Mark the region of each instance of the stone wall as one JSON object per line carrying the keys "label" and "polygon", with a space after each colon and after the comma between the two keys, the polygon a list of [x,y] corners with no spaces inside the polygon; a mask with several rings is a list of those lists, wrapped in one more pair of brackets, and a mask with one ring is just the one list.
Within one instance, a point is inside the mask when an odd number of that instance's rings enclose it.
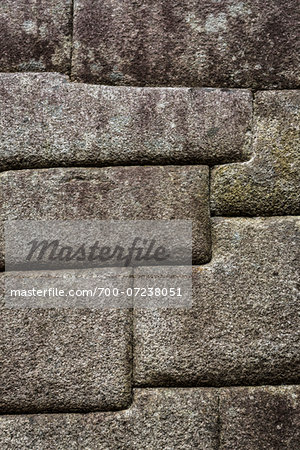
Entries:
{"label": "stone wall", "polygon": [[[298,450],[300,441],[299,248],[300,203],[300,53],[299,34],[300,10],[297,0],[196,0],[130,0],[2,0],[0,7],[0,183],[1,189],[0,222],[0,450],[138,449],[277,450]],[[7,273],[5,269],[4,221],[28,219],[88,219],[136,220],[187,219],[193,222],[192,308],[187,309],[147,308],[91,310],[43,309],[26,310],[6,309],[3,300]],[[86,277],[98,274],[95,268],[80,273],[63,271],[63,276]],[[132,286],[138,285],[141,274],[135,268],[131,274]],[[16,274],[36,281],[39,271]],[[62,273],[54,270],[47,275],[55,281]]]}

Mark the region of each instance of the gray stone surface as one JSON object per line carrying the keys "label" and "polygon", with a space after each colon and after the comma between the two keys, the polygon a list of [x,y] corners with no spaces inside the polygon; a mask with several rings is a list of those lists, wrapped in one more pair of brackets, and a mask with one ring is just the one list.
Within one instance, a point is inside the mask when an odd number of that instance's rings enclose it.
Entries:
{"label": "gray stone surface", "polygon": [[136,220],[161,220],[180,219],[191,220],[193,224],[193,257],[195,264],[210,260],[210,231],[208,166],[133,166],[132,167],[94,168],[66,168],[11,171],[0,173],[0,184],[2,199],[1,212],[0,249],[2,253],[2,268],[3,266],[3,220],[50,220],[63,219]]}
{"label": "gray stone surface", "polygon": [[279,217],[274,218],[214,218],[212,224],[212,260],[209,264],[193,268],[193,306],[189,309],[136,309],[134,315],[134,379],[136,385],[143,386],[207,385],[214,386],[274,383],[299,383],[300,364],[299,353],[299,336],[300,314],[299,289],[299,217]]}
{"label": "gray stone surface", "polygon": [[216,215],[269,215],[300,214],[300,91],[266,91],[256,93],[254,105],[254,125],[253,158],[248,162],[219,166],[213,170],[211,180],[211,205],[212,213]]}
{"label": "gray stone surface", "polygon": [[[24,413],[52,411],[89,411],[123,409],[131,403],[131,312],[127,309],[76,309],[71,308],[31,309],[9,309],[3,304],[5,285],[5,278],[10,275],[4,273],[0,274],[1,291],[0,338],[0,413]],[[59,278],[69,276],[66,272],[54,272],[50,272],[40,285],[48,288],[59,285]],[[19,287],[18,278],[28,277],[34,287],[45,272],[23,272],[15,275],[15,290]],[[84,271],[78,274],[78,288],[83,284],[79,279],[90,278],[90,271]],[[128,284],[128,277],[125,272],[123,276],[124,285]],[[74,287],[74,280],[70,284],[70,288]]]}
{"label": "gray stone surface", "polygon": [[218,428],[217,424],[218,408],[217,394],[214,390],[204,389],[150,389],[144,390],[136,389],[134,393],[134,402],[128,410],[111,413],[99,413],[83,415],[79,414],[49,415],[14,416],[0,416],[0,444],[2,450],[11,449],[50,450],[58,448],[62,450],[77,449],[102,449],[151,449],[155,450],[192,449],[212,450],[217,448]]}
{"label": "gray stone surface", "polygon": [[1,24],[0,35],[0,71],[5,72],[54,71],[66,73],[70,71],[71,42],[71,34],[72,30],[71,13],[71,8],[72,4],[71,0],[2,0],[0,7],[0,20]]}
{"label": "gray stone surface", "polygon": [[280,450],[294,450],[299,448],[300,436],[300,386],[267,386],[265,387],[254,387],[225,389],[220,391],[220,409],[221,425],[220,450],[230,450],[234,449],[239,450]]}
{"label": "gray stone surface", "polygon": [[245,160],[249,157],[249,143],[251,135],[252,111],[252,95],[246,90],[197,89],[181,88],[147,88],[94,86],[68,82],[66,77],[56,74],[0,74],[0,104],[1,114],[0,170],[19,168],[90,165],[112,165],[192,163],[213,164]]}
{"label": "gray stone surface", "polygon": [[158,449],[166,449],[170,450],[175,448],[182,449],[213,449],[217,447],[217,437],[218,401],[216,393],[213,389],[202,390],[196,389],[149,389],[145,390],[135,389],[134,402],[130,410],[130,414],[132,423],[132,448],[137,449],[149,448]]}
{"label": "gray stone surface", "polygon": [[175,265],[169,265],[150,267],[134,267],[134,295],[132,303],[133,308],[149,308],[153,309],[162,308],[190,308],[192,305],[192,265],[186,264],[185,266]]}
{"label": "gray stone surface", "polygon": [[190,0],[176,1],[162,0],[135,2],[126,0],[121,3],[111,0],[96,2],[92,0],[78,0],[75,4],[73,61],[72,75],[74,79],[95,83],[127,85],[169,85],[270,88],[270,87],[291,88],[299,87],[300,77],[298,29],[300,15],[297,0],[284,1],[280,0],[204,0],[197,2]]}

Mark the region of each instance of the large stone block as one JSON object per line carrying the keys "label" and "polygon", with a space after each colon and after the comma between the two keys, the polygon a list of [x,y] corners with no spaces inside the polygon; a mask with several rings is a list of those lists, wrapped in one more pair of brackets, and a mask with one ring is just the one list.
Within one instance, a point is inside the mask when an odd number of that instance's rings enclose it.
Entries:
{"label": "large stone block", "polygon": [[300,322],[299,284],[299,218],[293,217],[272,218],[213,218],[212,237],[213,241],[212,260],[209,264],[193,268],[193,301],[191,309],[135,309],[135,324],[134,372],[135,384],[141,386],[205,385],[209,386],[240,385],[251,385],[267,383],[299,383],[300,364],[298,335]]}
{"label": "large stone block", "polygon": [[80,0],[75,2],[74,29],[74,40],[72,73],[73,79],[95,83],[129,85],[170,85],[268,88],[272,87],[287,88],[298,88],[300,81],[298,32],[299,12],[297,0],[286,2],[279,0],[222,0],[204,0],[197,2],[190,0],[179,1],[162,0],[133,2],[126,0],[121,3],[111,0],[96,2],[92,0]]}
{"label": "large stone block", "polygon": [[[4,303],[6,290],[6,277],[13,277],[15,284],[14,289],[18,289],[26,277],[28,289],[37,286],[45,288],[60,287],[60,283],[70,276],[70,289],[77,283],[79,288],[93,277],[98,277],[100,283],[102,271],[85,271],[71,274],[66,272],[28,272],[0,275],[1,290],[0,339],[0,413],[14,413],[56,411],[90,411],[120,409],[128,407],[131,401],[131,310],[105,307],[105,309],[89,308],[75,309],[69,304],[67,308],[56,308],[52,306],[48,309],[39,308],[31,309],[25,306],[18,309],[9,309],[9,303]],[[130,286],[131,281],[126,269],[122,269],[124,273],[120,274],[124,284]],[[54,304],[54,298],[46,298],[39,302],[50,301]],[[75,297],[74,302],[82,298]]]}
{"label": "large stone block", "polygon": [[17,2],[13,0],[2,0],[0,7],[0,20],[1,24],[0,37],[0,72],[7,72],[54,71],[66,73],[70,72],[71,58],[71,48],[72,22],[71,18],[72,6],[72,0],[18,0]]}
{"label": "large stone block", "polygon": [[259,450],[263,449],[268,450],[280,449],[293,450],[299,448],[300,436],[300,386],[265,386],[263,387],[252,387],[225,389],[220,390],[220,420],[221,424],[220,435],[220,450],[227,450],[238,449],[245,450]]}
{"label": "large stone block", "polygon": [[75,414],[16,416],[1,416],[0,421],[0,440],[1,450],[21,448],[25,450],[47,450],[58,448],[62,450],[77,449],[83,450],[90,449],[100,450],[109,449],[186,449],[194,450],[195,448],[211,450],[217,448],[218,436],[218,401],[217,394],[214,390],[194,389],[150,389],[144,390],[136,389],[134,393],[134,402],[128,410],[113,413],[109,412],[82,415]]}
{"label": "large stone block", "polygon": [[254,127],[253,156],[251,160],[247,162],[215,167],[212,173],[211,192],[211,205],[212,213],[216,215],[271,215],[300,214],[300,91],[266,91],[255,94],[254,111]]}
{"label": "large stone block", "polygon": [[252,95],[246,90],[197,89],[181,88],[144,88],[97,86],[69,83],[65,77],[57,74],[1,74],[0,79],[0,107],[2,111],[0,153],[0,170],[10,170],[16,168],[36,168],[60,166],[96,165],[169,164],[175,163],[186,164],[213,164],[245,160],[249,154],[249,145],[251,136],[252,110]]}
{"label": "large stone block", "polygon": [[130,167],[100,168],[76,168],[9,171],[0,174],[0,183],[2,199],[1,209],[2,233],[0,232],[0,249],[2,253],[2,268],[3,266],[3,221],[14,220],[61,220],[84,219],[113,220],[163,220],[182,219],[192,221],[193,233],[193,258],[195,263],[204,262],[210,260],[210,227],[208,166],[134,166]]}

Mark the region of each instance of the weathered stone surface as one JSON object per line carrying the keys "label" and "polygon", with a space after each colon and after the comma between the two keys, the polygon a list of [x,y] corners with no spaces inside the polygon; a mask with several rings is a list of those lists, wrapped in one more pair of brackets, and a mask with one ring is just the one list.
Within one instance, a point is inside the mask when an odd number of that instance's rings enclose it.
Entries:
{"label": "weathered stone surface", "polygon": [[239,449],[248,450],[259,450],[263,449],[267,450],[282,449],[293,450],[299,448],[300,436],[300,386],[268,386],[266,387],[256,387],[236,388],[220,390],[220,410],[221,424],[220,449],[225,450]]}
{"label": "weathered stone surface", "polygon": [[254,119],[254,157],[248,162],[216,167],[212,172],[211,195],[211,205],[212,213],[218,215],[269,215],[300,214],[300,91],[268,91],[257,93],[255,98]]}
{"label": "weathered stone surface", "polygon": [[191,309],[135,309],[135,320],[134,377],[136,385],[143,386],[206,385],[211,386],[274,383],[298,383],[300,370],[299,345],[300,307],[299,298],[299,218],[294,217],[272,218],[213,218],[213,242],[212,261],[207,265],[193,268],[193,305]]}
{"label": "weathered stone surface", "polygon": [[216,391],[207,389],[150,389],[144,390],[136,389],[134,393],[134,401],[129,410],[111,413],[99,413],[83,415],[77,414],[49,415],[14,416],[1,416],[0,421],[0,442],[2,450],[18,448],[34,450],[47,450],[58,448],[62,450],[77,449],[113,449],[175,449],[205,449],[209,450],[217,448],[218,429],[217,425],[218,403]]}
{"label": "weathered stone surface", "polygon": [[[128,407],[131,401],[131,312],[127,309],[61,309],[9,309],[2,303],[0,318],[0,413],[56,411],[89,411],[118,409]],[[59,279],[67,277],[67,272],[25,272],[14,275],[16,281],[15,290],[19,287],[18,278],[28,277],[34,287],[39,281],[44,288],[59,287]],[[100,282],[101,272],[82,271],[78,275],[78,287],[82,287],[80,281],[98,273]],[[1,291],[1,304],[4,298],[5,277],[9,277],[4,273],[0,274]],[[123,274],[124,287],[129,283],[127,275]],[[70,283],[70,289],[74,284]]]}
{"label": "weathered stone surface", "polygon": [[132,423],[132,448],[140,449],[145,448],[150,448],[157,449],[161,448],[168,449],[176,448],[189,449],[201,448],[206,449],[213,449],[217,444],[217,432],[218,400],[214,390],[184,389],[152,389],[140,390],[135,390],[134,402],[130,410],[130,414]]}
{"label": "weathered stone surface", "polygon": [[23,168],[84,165],[127,165],[149,163],[157,164],[188,163],[214,164],[244,160],[248,158],[251,125],[252,121],[252,95],[246,90],[195,89],[183,88],[145,88],[94,86],[67,82],[66,77],[56,74],[1,74],[0,79],[1,136],[0,149],[0,170]]}
{"label": "weathered stone surface", "polygon": [[1,24],[0,37],[0,72],[40,71],[56,71],[66,73],[70,71],[71,45],[71,12],[72,4],[71,0],[18,0],[17,2],[13,0],[2,0],[0,7],[0,20]]}
{"label": "weathered stone surface", "polygon": [[[67,168],[11,171],[0,173],[0,185],[2,197],[1,220],[26,220],[85,219],[114,220],[157,220],[184,219],[193,221],[193,258],[195,263],[205,262],[210,259],[210,232],[208,167],[202,166],[153,166],[143,167],[134,166],[130,167],[103,168],[99,169]],[[0,232],[0,241],[2,238],[2,255],[3,253],[3,233]]]}
{"label": "weathered stone surface", "polygon": [[204,0],[197,2],[186,0],[180,2],[165,0],[134,2],[127,0],[120,3],[113,0],[98,2],[91,0],[80,0],[75,3],[73,63],[72,74],[75,79],[89,82],[126,85],[180,85],[228,87],[269,87],[291,88],[298,87],[300,83],[298,29],[299,19],[298,0],[291,0],[287,3],[280,0],[246,0],[242,2],[238,0]]}

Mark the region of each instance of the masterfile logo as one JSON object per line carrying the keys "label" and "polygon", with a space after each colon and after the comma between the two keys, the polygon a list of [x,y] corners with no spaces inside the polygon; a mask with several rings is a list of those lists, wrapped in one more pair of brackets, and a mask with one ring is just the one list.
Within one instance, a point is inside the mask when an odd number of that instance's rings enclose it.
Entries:
{"label": "masterfile logo", "polygon": [[14,270],[46,270],[72,268],[109,267],[128,267],[174,265],[190,265],[192,261],[192,226],[191,221],[182,220],[116,221],[85,220],[47,221],[30,221],[11,221],[5,223],[5,266],[7,271]]}
{"label": "masterfile logo", "polygon": [[191,281],[192,257],[192,222],[183,220],[153,221],[77,221],[13,221],[5,223],[5,305],[9,308],[86,308],[91,309],[110,308],[189,308],[192,302]]}
{"label": "masterfile logo", "polygon": [[97,240],[91,246],[83,242],[74,248],[61,242],[57,239],[50,242],[46,240],[39,241],[36,239],[28,243],[30,249],[26,257],[26,261],[40,261],[44,259],[51,261],[68,261],[92,262],[96,261],[101,262],[108,262],[114,260],[124,266],[130,266],[134,262],[138,263],[146,260],[149,264],[154,263],[162,263],[169,259],[170,255],[165,247],[157,244],[155,239],[150,240],[139,237],[135,237],[129,247],[127,248],[118,244],[114,246],[101,245]]}

